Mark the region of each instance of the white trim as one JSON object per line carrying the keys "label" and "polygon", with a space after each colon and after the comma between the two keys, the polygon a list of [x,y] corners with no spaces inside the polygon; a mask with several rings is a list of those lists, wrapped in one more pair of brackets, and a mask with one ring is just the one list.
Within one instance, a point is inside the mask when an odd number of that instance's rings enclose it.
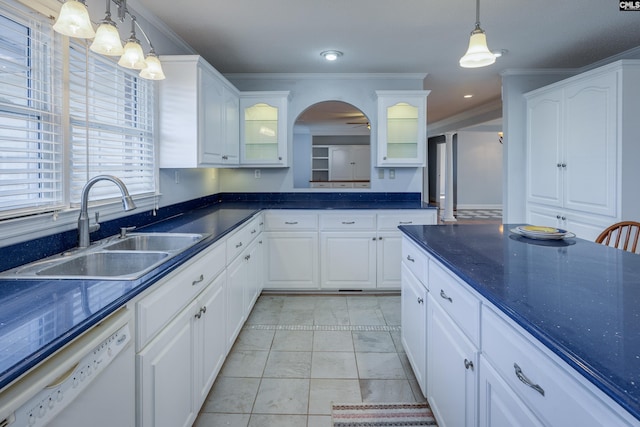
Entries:
{"label": "white trim", "polygon": [[230,73],[225,75],[226,79],[243,80],[278,80],[282,79],[313,80],[334,80],[338,79],[349,80],[361,80],[366,79],[370,80],[377,79],[414,80],[424,80],[428,74],[420,73]]}

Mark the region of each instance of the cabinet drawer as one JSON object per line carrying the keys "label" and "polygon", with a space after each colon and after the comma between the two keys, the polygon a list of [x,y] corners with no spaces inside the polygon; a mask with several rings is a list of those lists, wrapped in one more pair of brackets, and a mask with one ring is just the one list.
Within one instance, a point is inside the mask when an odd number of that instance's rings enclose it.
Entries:
{"label": "cabinet drawer", "polygon": [[406,237],[402,239],[402,261],[427,289],[429,289],[428,270],[428,260],[422,249]]}
{"label": "cabinet drawer", "polygon": [[312,213],[296,210],[294,211],[270,211],[265,214],[265,231],[306,231],[317,230],[318,226],[318,217],[316,213]]}
{"label": "cabinet drawer", "polygon": [[375,213],[342,212],[338,214],[320,214],[320,230],[375,230],[376,222],[376,217]]}
{"label": "cabinet drawer", "polygon": [[413,211],[408,210],[407,212],[391,213],[382,213],[378,214],[378,220],[377,224],[378,230],[397,230],[397,227],[401,225],[429,225],[436,224],[436,210],[426,212],[418,211]]}
{"label": "cabinet drawer", "polygon": [[428,267],[429,273],[429,288],[434,298],[475,345],[479,347],[479,342],[480,300],[464,288],[467,286],[461,283],[435,261],[430,258]]}
{"label": "cabinet drawer", "polygon": [[[482,341],[483,353],[492,366],[513,390],[535,414],[545,421],[545,425],[557,425],[622,426],[630,423],[621,419],[622,409],[615,410],[594,394],[589,388],[599,393],[595,388],[581,383],[572,375],[579,375],[560,360],[555,361],[541,348],[539,343],[526,336],[519,328],[512,326],[487,306],[482,307]],[[521,380],[516,372],[516,364],[520,371]],[[524,383],[529,380],[530,386]]]}
{"label": "cabinet drawer", "polygon": [[173,318],[186,306],[216,277],[225,269],[226,249],[223,241],[201,255],[186,264],[174,273],[161,281],[153,292],[139,301],[136,310],[138,330],[136,347],[138,351],[142,348]]}

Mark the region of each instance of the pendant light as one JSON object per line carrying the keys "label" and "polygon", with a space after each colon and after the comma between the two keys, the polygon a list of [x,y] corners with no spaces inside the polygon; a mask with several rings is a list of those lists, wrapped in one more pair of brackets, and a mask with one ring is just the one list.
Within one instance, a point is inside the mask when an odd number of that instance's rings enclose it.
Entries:
{"label": "pendant light", "polygon": [[118,63],[121,66],[131,69],[141,70],[145,68],[147,64],[144,60],[144,53],[139,41],[136,37],[135,30],[135,17],[131,16],[132,25],[131,26],[131,34],[124,47],[124,51]]}
{"label": "pendant light", "polygon": [[96,35],[94,40],[90,47],[91,50],[97,53],[109,56],[121,56],[124,52],[120,36],[115,23],[111,18],[110,7],[111,0],[106,0],[106,12],[105,17],[101,22],[96,32]]}
{"label": "pendant light", "polygon": [[140,73],[140,77],[151,80],[161,80],[166,79],[162,69],[161,63],[158,57],[155,53],[152,47],[150,51],[145,60],[147,66]]}
{"label": "pendant light", "polygon": [[95,37],[95,32],[92,26],[86,5],[85,5],[84,1],[74,0],[67,0],[62,6],[60,13],[53,27],[54,30],[59,33],[71,37],[89,39]]}
{"label": "pendant light", "polygon": [[459,61],[460,66],[466,68],[475,68],[487,66],[493,64],[496,59],[494,54],[490,52],[487,45],[485,32],[481,29],[479,16],[480,0],[476,0],[476,18],[475,27],[471,34],[468,49],[464,56]]}

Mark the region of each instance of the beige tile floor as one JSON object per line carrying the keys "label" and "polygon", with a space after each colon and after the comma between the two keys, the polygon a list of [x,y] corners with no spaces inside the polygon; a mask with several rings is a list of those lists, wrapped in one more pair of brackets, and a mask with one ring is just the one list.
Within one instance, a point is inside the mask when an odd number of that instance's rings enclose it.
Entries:
{"label": "beige tile floor", "polygon": [[378,402],[405,402],[424,401],[400,341],[400,295],[267,295],[260,297],[227,359],[195,423],[196,427],[230,426],[237,427],[330,427],[331,403]]}

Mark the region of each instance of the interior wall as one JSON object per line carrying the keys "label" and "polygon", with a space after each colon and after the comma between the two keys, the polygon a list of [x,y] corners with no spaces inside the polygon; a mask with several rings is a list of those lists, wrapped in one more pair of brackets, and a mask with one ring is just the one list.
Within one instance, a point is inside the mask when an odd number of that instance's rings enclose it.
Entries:
{"label": "interior wall", "polygon": [[457,133],[457,209],[500,209],[502,205],[502,167],[503,145],[499,142],[497,132],[474,132],[462,131]]}

